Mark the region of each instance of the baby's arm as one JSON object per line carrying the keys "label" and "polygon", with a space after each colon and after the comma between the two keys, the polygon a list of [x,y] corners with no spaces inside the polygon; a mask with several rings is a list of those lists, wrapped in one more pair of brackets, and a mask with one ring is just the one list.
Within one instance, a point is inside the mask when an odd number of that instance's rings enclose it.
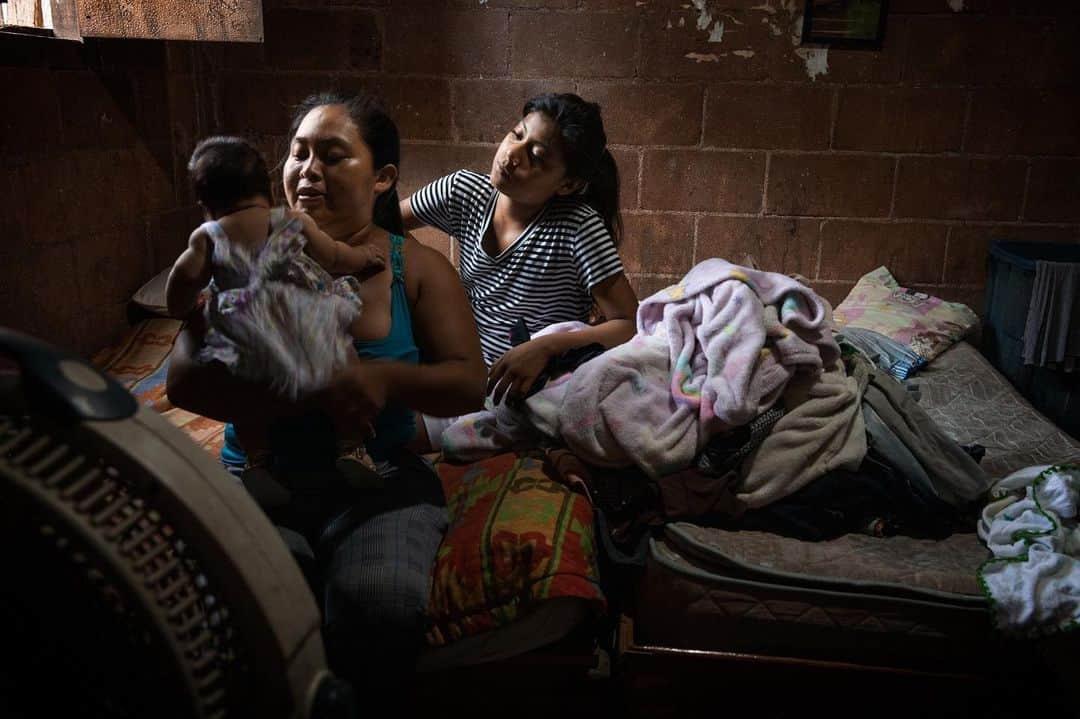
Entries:
{"label": "baby's arm", "polygon": [[183,318],[194,308],[199,294],[210,281],[212,272],[209,253],[209,238],[200,227],[191,234],[188,247],[176,261],[169,275],[166,287],[166,303],[169,314],[174,317]]}
{"label": "baby's arm", "polygon": [[383,269],[386,263],[382,250],[369,245],[352,246],[334,239],[320,229],[311,217],[303,213],[296,213],[303,225],[305,237],[307,238],[307,253],[331,274],[350,274]]}

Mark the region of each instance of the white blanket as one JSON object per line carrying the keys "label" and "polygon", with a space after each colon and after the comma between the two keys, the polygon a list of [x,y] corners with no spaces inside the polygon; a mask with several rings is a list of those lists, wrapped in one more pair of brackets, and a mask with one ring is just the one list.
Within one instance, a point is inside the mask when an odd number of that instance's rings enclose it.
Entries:
{"label": "white blanket", "polygon": [[1077,517],[1080,488],[1080,465],[1033,466],[1019,470],[1000,481],[992,491],[993,500],[984,509],[978,527],[979,535],[994,556],[979,569],[980,581],[991,602],[997,626],[1006,633],[1037,636],[1080,627],[1080,530]]}

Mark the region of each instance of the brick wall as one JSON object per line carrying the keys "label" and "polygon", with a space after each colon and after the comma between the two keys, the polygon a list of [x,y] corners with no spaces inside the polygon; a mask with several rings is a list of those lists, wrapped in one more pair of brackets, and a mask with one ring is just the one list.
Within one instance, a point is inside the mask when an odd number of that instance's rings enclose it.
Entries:
{"label": "brick wall", "polygon": [[[828,51],[826,72],[809,77],[813,58],[792,42],[803,4],[792,0],[645,0],[505,0],[438,2],[277,1],[266,10],[266,46],[228,46],[217,60],[221,129],[255,132],[267,148],[279,148],[290,105],[311,89],[332,85],[367,87],[384,96],[404,135],[402,185],[405,192],[460,166],[487,170],[497,142],[515,120],[525,97],[542,90],[572,90],[601,104],[620,169],[626,237],[621,253],[640,295],[667,284],[705,257],[721,256],[738,261],[750,253],[767,269],[802,273],[833,302],[842,298],[862,273],[887,264],[901,281],[980,306],[987,240],[995,237],[1080,242],[1080,54],[1075,50],[1080,14],[1074,2],[893,0],[882,52]],[[420,237],[450,253],[448,239],[426,230]]]}
{"label": "brick wall", "polygon": [[[1080,242],[1080,4],[1064,0],[892,0],[884,50],[810,52],[794,43],[802,0],[264,0],[266,44],[88,42],[81,51],[59,43],[0,40],[0,73],[21,111],[0,117],[0,191],[5,242],[0,245],[0,320],[88,350],[121,325],[122,302],[140,281],[175,257],[195,220],[180,171],[197,137],[218,131],[248,133],[270,154],[279,155],[291,105],[313,89],[363,86],[385,98],[403,134],[402,189],[407,192],[460,166],[486,170],[498,141],[516,119],[525,98],[542,90],[572,90],[600,102],[620,169],[626,237],[621,254],[641,296],[667,284],[703,258],[720,255],[736,261],[751,253],[764,268],[804,274],[829,300],[838,301],[862,273],[886,263],[902,281],[980,307],[987,241],[993,237]],[[452,255],[447,238],[428,230],[420,238]]]}
{"label": "brick wall", "polygon": [[173,144],[175,124],[197,126],[184,110],[181,99],[170,86],[166,46],[159,42],[89,40],[84,44],[37,38],[5,36],[0,39],[0,89],[4,107],[0,121],[0,324],[22,330],[88,355],[116,338],[126,325],[125,306],[132,293],[156,271],[173,260],[177,236],[186,237],[195,219],[183,183],[176,183]]}

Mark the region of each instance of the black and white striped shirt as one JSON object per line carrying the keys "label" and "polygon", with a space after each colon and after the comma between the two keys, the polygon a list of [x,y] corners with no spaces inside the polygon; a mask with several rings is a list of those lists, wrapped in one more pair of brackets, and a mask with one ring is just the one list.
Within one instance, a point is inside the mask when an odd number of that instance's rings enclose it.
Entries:
{"label": "black and white striped shirt", "polygon": [[460,254],[460,273],[480,333],[485,363],[492,366],[510,347],[510,328],[519,317],[524,319],[531,333],[557,322],[586,319],[593,304],[590,289],[598,283],[624,271],[612,238],[598,213],[578,199],[557,197],[551,200],[511,246],[494,258],[485,251],[481,242],[493,215],[498,192],[486,176],[467,170],[461,170],[433,182],[417,191],[410,200],[415,217],[455,238]]}

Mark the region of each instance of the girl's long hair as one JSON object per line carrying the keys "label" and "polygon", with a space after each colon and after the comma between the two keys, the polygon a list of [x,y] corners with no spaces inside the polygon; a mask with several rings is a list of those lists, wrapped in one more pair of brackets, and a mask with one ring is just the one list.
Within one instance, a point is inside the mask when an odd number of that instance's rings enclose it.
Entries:
{"label": "girl's long hair", "polygon": [[522,113],[523,117],[533,112],[542,112],[556,123],[560,130],[568,176],[582,180],[586,183],[581,195],[583,201],[597,211],[618,246],[621,237],[622,223],[619,205],[619,178],[617,165],[609,149],[598,104],[585,101],[575,94],[568,93],[556,94],[550,93],[536,96],[526,101]]}

